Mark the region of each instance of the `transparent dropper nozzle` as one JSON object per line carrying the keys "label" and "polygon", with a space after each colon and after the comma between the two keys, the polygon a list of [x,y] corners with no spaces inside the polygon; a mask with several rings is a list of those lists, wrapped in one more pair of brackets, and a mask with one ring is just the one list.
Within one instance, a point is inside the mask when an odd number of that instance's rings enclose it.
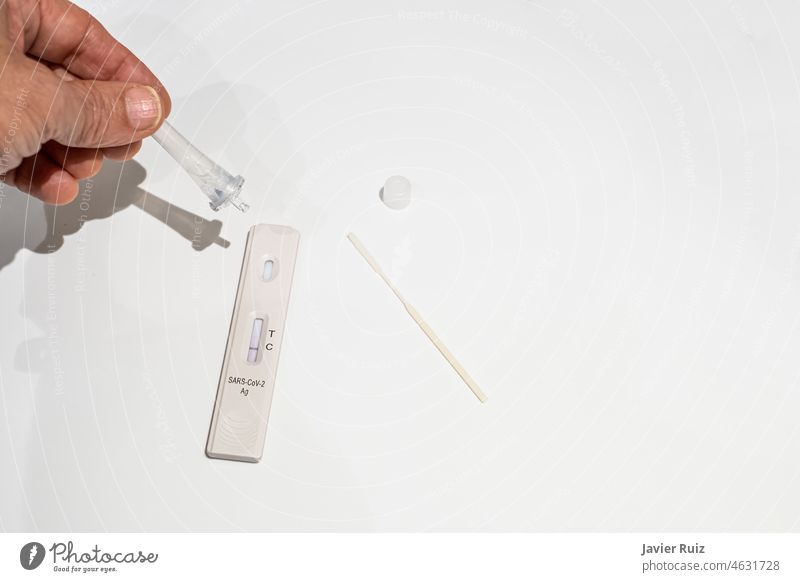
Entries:
{"label": "transparent dropper nozzle", "polygon": [[211,208],[216,211],[229,204],[241,211],[246,213],[250,206],[239,197],[244,180],[242,176],[233,176],[202,153],[166,121],[152,136],[183,168],[198,185],[202,191],[209,199]]}

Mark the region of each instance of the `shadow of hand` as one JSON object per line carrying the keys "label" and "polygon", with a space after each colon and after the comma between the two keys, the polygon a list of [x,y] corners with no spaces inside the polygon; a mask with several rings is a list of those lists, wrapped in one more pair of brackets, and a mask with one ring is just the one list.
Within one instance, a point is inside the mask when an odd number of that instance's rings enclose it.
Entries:
{"label": "shadow of hand", "polygon": [[[0,269],[10,263],[21,248],[29,248],[36,253],[47,253],[55,251],[63,246],[65,237],[78,232],[87,221],[107,218],[130,206],[135,206],[162,222],[188,241],[194,250],[201,251],[216,243],[226,249],[231,243],[220,237],[222,222],[218,220],[210,221],[172,204],[140,187],[146,176],[146,170],[135,161],[120,162],[106,162],[98,176],[84,182],[76,200],[65,206],[43,205],[46,224],[43,240],[31,243],[26,235],[26,214],[19,218],[11,217],[3,235],[5,249],[3,254],[4,260],[0,261]],[[15,205],[8,204],[3,212],[14,213],[27,211],[28,201],[21,197]],[[6,229],[18,230],[11,233]]]}

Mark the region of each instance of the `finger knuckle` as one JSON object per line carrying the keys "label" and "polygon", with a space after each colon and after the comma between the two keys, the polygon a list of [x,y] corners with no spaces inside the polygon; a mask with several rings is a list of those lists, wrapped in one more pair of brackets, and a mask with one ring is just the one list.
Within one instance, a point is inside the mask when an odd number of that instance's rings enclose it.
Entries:
{"label": "finger knuckle", "polygon": [[94,144],[98,146],[104,143],[107,139],[113,115],[114,103],[102,92],[90,89],[86,93],[80,112],[79,118],[76,122],[75,134],[79,134],[80,142],[86,144]]}

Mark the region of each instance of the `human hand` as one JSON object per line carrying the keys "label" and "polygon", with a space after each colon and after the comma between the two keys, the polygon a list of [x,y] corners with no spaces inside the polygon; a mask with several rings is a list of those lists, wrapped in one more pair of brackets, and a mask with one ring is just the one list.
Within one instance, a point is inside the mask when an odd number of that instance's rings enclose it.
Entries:
{"label": "human hand", "polygon": [[0,0],[0,179],[49,203],[66,204],[77,197],[80,181],[99,172],[104,157],[120,160],[133,156],[141,146],[141,140],[154,132],[169,113],[171,106],[169,95],[152,72],[103,28],[90,14],[66,0]]}

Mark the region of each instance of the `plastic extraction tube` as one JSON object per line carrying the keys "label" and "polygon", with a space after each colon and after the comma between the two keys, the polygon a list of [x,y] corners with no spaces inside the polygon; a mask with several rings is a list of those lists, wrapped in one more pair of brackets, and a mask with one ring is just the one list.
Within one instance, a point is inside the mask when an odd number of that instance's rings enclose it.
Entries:
{"label": "plastic extraction tube", "polygon": [[197,149],[181,134],[165,121],[159,129],[153,134],[153,138],[177,161],[195,182],[209,199],[211,208],[215,211],[230,204],[239,210],[246,213],[250,206],[239,197],[244,180],[243,176],[233,176]]}

